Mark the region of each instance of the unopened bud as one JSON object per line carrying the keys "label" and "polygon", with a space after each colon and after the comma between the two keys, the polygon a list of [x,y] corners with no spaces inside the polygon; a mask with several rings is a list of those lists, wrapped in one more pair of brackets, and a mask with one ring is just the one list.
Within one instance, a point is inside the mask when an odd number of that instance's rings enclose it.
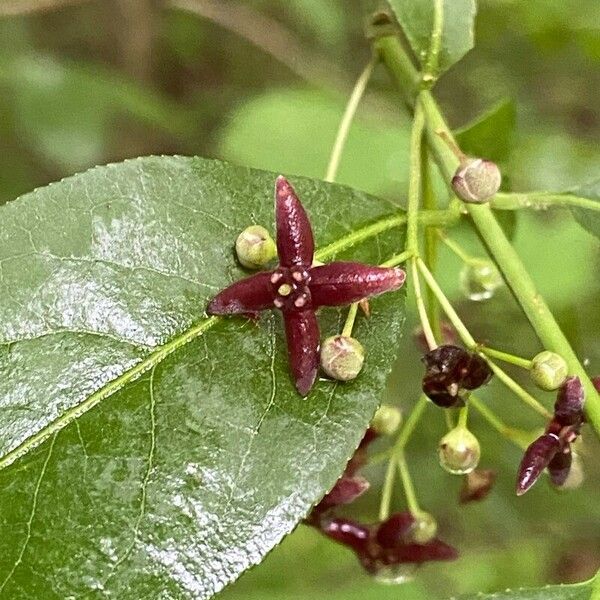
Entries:
{"label": "unopened bud", "polygon": [[440,465],[448,472],[454,474],[466,474],[474,470],[478,465],[480,458],[480,445],[476,437],[467,429],[461,426],[457,426],[446,434],[439,442],[438,453]]}
{"label": "unopened bud", "polygon": [[336,380],[347,381],[356,378],[363,366],[365,353],[362,344],[354,338],[348,336],[338,335],[327,338],[323,343],[320,354],[321,365],[326,374]]}
{"label": "unopened bud", "polygon": [[466,157],[461,163],[452,180],[452,187],[459,198],[468,203],[485,203],[498,192],[501,182],[501,173],[497,165],[491,161],[479,158],[470,158]]}
{"label": "unopened bud", "polygon": [[371,426],[377,434],[389,436],[394,434],[398,428],[402,420],[402,413],[398,408],[392,405],[382,404],[377,410],[371,422]]}
{"label": "unopened bud", "polygon": [[552,391],[558,389],[564,382],[568,374],[568,367],[566,362],[561,356],[556,353],[548,351],[544,351],[533,357],[530,373],[531,378],[536,385],[540,388],[547,391]]}
{"label": "unopened bud", "polygon": [[237,256],[240,263],[245,267],[251,269],[259,269],[265,265],[277,256],[276,246],[268,231],[264,227],[257,225],[252,225],[243,230],[237,238],[235,246]]}
{"label": "unopened bud", "polygon": [[410,533],[413,542],[419,544],[424,544],[429,542],[437,535],[437,522],[433,516],[429,513],[421,511],[415,515],[415,521]]}

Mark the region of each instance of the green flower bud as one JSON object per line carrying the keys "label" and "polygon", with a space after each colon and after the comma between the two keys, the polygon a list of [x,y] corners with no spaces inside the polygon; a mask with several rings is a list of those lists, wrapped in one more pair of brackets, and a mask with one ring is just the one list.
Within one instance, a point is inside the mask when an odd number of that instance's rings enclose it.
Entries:
{"label": "green flower bud", "polygon": [[476,437],[465,427],[457,426],[446,434],[439,442],[438,451],[440,465],[448,472],[454,474],[467,474],[476,468],[480,459],[480,446]]}
{"label": "green flower bud", "polygon": [[414,515],[415,521],[413,527],[411,528],[410,535],[414,542],[418,544],[425,544],[431,541],[437,535],[437,522],[431,514],[424,511]]}
{"label": "green flower bud", "polygon": [[356,378],[362,368],[364,361],[364,349],[358,340],[348,336],[336,335],[328,338],[323,342],[320,353],[321,365],[326,374],[336,380],[347,381]]}
{"label": "green flower bud", "polygon": [[479,301],[486,300],[492,297],[495,291],[502,286],[504,282],[497,268],[493,262],[487,259],[479,258],[474,258],[464,264],[459,276],[459,282],[461,290],[468,299],[475,301]]}
{"label": "green flower bud", "polygon": [[252,225],[243,230],[238,237],[235,244],[236,253],[239,261],[244,267],[251,269],[259,269],[269,262],[277,256],[276,246],[268,231],[264,227],[256,225]]}
{"label": "green flower bud", "polygon": [[384,435],[388,436],[393,435],[398,428],[402,420],[402,413],[397,407],[390,405],[382,404],[377,410],[371,422],[370,426],[380,435]]}
{"label": "green flower bud", "polygon": [[564,382],[568,374],[568,367],[566,362],[561,356],[556,353],[548,351],[543,351],[535,356],[532,361],[532,365],[530,371],[530,375],[534,383],[540,388],[547,391],[552,391],[558,389]]}
{"label": "green flower bud", "polygon": [[461,163],[452,180],[452,187],[459,198],[468,203],[485,203],[499,190],[501,182],[501,173],[497,165],[491,161],[479,158],[470,158],[466,157]]}

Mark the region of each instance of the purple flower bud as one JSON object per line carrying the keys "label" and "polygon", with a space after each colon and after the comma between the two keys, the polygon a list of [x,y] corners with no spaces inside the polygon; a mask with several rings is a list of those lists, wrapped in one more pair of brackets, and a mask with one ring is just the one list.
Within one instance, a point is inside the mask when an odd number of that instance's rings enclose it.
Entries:
{"label": "purple flower bud", "polygon": [[370,485],[368,481],[364,477],[356,475],[352,476],[343,475],[336,483],[332,489],[321,501],[318,505],[321,511],[332,507],[351,503],[368,490]]}
{"label": "purple flower bud", "polygon": [[360,555],[366,555],[371,532],[369,526],[361,524],[351,519],[339,518],[333,518],[321,524],[320,529],[326,536],[350,548]]}
{"label": "purple flower bud", "polygon": [[490,492],[496,479],[497,474],[494,470],[488,469],[475,469],[466,475],[463,480],[463,485],[460,492],[459,500],[461,504],[483,500]]}
{"label": "purple flower bud", "polygon": [[548,470],[552,483],[556,486],[561,487],[565,482],[570,472],[572,463],[572,453],[568,445],[563,452],[558,452],[550,462],[548,466]]}
{"label": "purple flower bud", "polygon": [[519,497],[530,489],[537,480],[542,472],[548,465],[560,449],[560,442],[558,436],[552,433],[546,433],[534,441],[526,450],[520,465],[517,478],[516,492]]}
{"label": "purple flower bud", "polygon": [[583,421],[584,390],[579,378],[575,376],[567,378],[559,389],[554,409],[554,420],[564,426],[580,426]]}

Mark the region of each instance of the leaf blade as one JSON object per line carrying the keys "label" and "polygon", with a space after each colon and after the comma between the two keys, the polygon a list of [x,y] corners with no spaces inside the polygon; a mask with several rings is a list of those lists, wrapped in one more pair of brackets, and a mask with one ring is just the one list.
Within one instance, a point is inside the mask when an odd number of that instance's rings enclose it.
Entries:
{"label": "leaf blade", "polygon": [[[439,72],[444,72],[461,59],[474,45],[474,22],[476,11],[476,0],[443,0],[443,21],[440,52],[438,58],[438,66]],[[402,28],[419,63],[424,67],[429,52],[431,35],[434,21],[434,0],[387,0]]]}
{"label": "leaf blade", "polygon": [[[370,350],[364,375],[348,387],[320,381],[307,401],[296,395],[288,373],[281,325],[277,315],[265,315],[257,326],[239,318],[203,321],[202,311],[213,292],[242,275],[231,253],[235,234],[251,219],[272,227],[273,174],[232,167],[215,161],[164,157],[142,159],[95,170],[37,191],[0,209],[3,216],[0,238],[3,278],[0,293],[0,369],[5,376],[0,383],[0,446],[3,456],[71,409],[77,417],[52,431],[48,439],[0,472],[0,587],[5,594],[62,597],[109,591],[122,598],[162,594],[168,597],[208,597],[264,556],[334,482],[368,422],[385,383],[403,321],[402,294],[394,293],[374,300],[375,316],[358,323],[357,334]],[[340,186],[292,178],[313,219],[319,246],[335,240],[353,227],[390,213],[390,204]],[[389,231],[375,244],[354,248],[353,257],[379,263],[398,242],[398,231]],[[140,370],[81,415],[76,408],[91,394],[135,369]],[[321,314],[322,336],[338,329],[343,316],[336,310]]]}

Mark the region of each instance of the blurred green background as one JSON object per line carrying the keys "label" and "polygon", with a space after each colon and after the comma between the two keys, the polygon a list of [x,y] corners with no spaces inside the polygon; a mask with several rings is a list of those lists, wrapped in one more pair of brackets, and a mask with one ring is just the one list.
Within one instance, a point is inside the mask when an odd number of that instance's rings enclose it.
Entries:
{"label": "blurred green background", "polygon": [[[0,0],[0,202],[90,166],[145,154],[196,154],[286,173],[323,177],[338,123],[353,81],[371,55],[363,24],[377,2],[337,0]],[[361,598],[440,599],[464,593],[585,579],[600,566],[600,512],[598,446],[588,432],[584,452],[586,479],[580,490],[557,494],[543,481],[522,499],[515,498],[512,485],[521,453],[474,415],[472,422],[483,448],[482,466],[498,469],[498,485],[486,502],[461,508],[456,501],[461,479],[444,474],[437,464],[435,447],[445,428],[440,412],[430,408],[408,451],[421,504],[439,518],[441,537],[462,550],[458,563],[424,566],[413,583],[388,588],[370,581],[349,553],[302,526],[264,561],[222,594],[225,599]],[[600,104],[600,3],[596,0],[480,0],[475,49],[441,79],[435,91],[452,125],[459,128],[499,103],[509,101],[500,131],[480,140],[480,150],[501,161],[508,190],[563,190],[600,176]],[[563,211],[519,215],[514,225],[514,243],[592,374],[600,374],[599,244]],[[371,193],[403,201],[406,189],[409,120],[383,69],[378,68],[349,137],[338,180]],[[487,302],[471,303],[461,295],[458,284],[459,261],[442,248],[438,278],[479,340],[527,357],[541,349],[506,289]],[[389,387],[388,400],[407,410],[414,401],[422,369],[410,332],[416,322],[411,313],[403,343],[404,353]],[[528,429],[544,425],[495,382],[481,396],[511,423]],[[382,468],[369,468],[372,490],[355,508],[365,519],[375,518]],[[463,227],[454,235],[476,255],[483,252],[474,235]],[[395,507],[403,508],[401,490],[396,490]],[[537,394],[549,407],[552,395]]]}

